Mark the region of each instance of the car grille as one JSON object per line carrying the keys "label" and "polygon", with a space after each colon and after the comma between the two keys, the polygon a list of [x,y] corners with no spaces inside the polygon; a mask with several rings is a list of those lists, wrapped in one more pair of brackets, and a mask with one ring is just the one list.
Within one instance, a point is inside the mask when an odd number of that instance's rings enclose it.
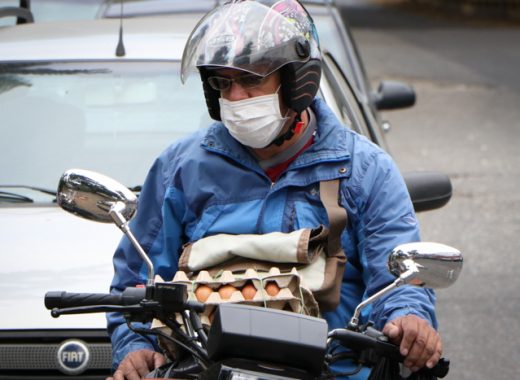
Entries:
{"label": "car grille", "polygon": [[[69,378],[89,380],[104,379],[110,374],[111,362],[111,346],[106,330],[52,330],[30,331],[24,330],[22,331],[0,331],[0,379],[26,380],[35,379],[64,379]],[[58,360],[58,352],[63,342],[71,339],[76,340],[84,344],[88,349],[90,356],[88,363],[81,373],[73,374],[64,373]]]}

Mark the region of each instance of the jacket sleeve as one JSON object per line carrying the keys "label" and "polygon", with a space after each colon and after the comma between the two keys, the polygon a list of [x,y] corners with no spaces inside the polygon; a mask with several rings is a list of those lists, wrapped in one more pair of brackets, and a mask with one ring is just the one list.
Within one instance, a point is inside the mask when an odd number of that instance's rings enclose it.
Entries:
{"label": "jacket sleeve", "polygon": [[[387,265],[388,254],[399,244],[420,241],[419,226],[406,185],[394,161],[385,153],[377,150],[362,166],[360,176],[359,212],[360,217],[357,234],[358,238],[358,249],[363,270],[363,280],[366,286],[366,290],[363,299],[367,298],[395,280],[388,270]],[[375,323],[377,328],[381,328],[389,321],[403,315],[414,314],[419,316],[430,322],[433,326],[437,327],[435,312],[435,296],[433,290],[409,286],[402,286],[369,306],[362,314],[363,319],[370,319]]]}
{"label": "jacket sleeve", "polygon": [[[130,224],[131,230],[153,263],[155,272],[166,280],[170,280],[177,269],[178,256],[178,250],[181,245],[181,228],[174,212],[169,212],[164,206],[168,190],[169,176],[167,172],[168,161],[166,153],[156,160],[149,172],[140,194],[137,214]],[[121,241],[113,257],[114,275],[111,286],[111,293],[119,293],[128,287],[146,284],[147,276],[147,267],[126,236]],[[124,318],[121,313],[107,313],[107,327],[112,342],[113,360],[113,368],[115,369],[128,353],[141,349],[159,350],[156,339],[139,335],[129,329]],[[165,223],[169,227],[168,236],[165,236]],[[135,327],[144,327],[141,323]]]}

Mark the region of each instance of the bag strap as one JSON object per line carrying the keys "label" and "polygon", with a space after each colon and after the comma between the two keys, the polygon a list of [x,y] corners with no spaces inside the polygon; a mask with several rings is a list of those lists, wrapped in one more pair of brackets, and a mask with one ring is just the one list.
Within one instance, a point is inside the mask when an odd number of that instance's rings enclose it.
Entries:
{"label": "bag strap", "polygon": [[343,254],[344,255],[341,244],[341,234],[347,224],[348,216],[345,208],[341,207],[339,204],[339,179],[320,182],[320,198],[326,210],[330,226],[330,232],[328,240],[328,256],[335,256]]}

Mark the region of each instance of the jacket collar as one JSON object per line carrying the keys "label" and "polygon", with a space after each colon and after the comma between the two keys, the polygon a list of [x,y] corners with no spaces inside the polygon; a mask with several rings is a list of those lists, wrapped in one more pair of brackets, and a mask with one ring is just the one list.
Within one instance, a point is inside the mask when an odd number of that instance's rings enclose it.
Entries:
{"label": "jacket collar", "polygon": [[[297,158],[290,167],[295,167],[308,166],[319,162],[344,160],[350,157],[349,145],[347,139],[347,135],[344,131],[337,118],[321,98],[315,98],[311,106],[317,118],[317,129],[313,145]],[[249,150],[233,138],[221,122],[216,122],[211,124],[201,143],[202,148],[215,153],[224,155],[256,171],[263,173],[263,171]]]}

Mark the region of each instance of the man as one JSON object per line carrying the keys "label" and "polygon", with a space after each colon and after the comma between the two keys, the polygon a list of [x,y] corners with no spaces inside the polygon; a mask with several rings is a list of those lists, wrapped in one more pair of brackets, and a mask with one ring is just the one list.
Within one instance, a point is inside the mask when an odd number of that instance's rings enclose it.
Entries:
{"label": "man", "polygon": [[[347,211],[349,223],[341,235],[341,243],[347,259],[341,290],[341,303],[336,309],[322,313],[330,328],[345,327],[358,303],[394,280],[386,268],[387,255],[398,244],[419,240],[418,225],[406,187],[395,165],[389,156],[366,139],[343,127],[323,101],[316,98],[321,72],[321,59],[316,32],[311,18],[296,0],[276,1],[234,1],[217,8],[204,18],[192,33],[185,49],[182,65],[184,80],[190,67],[197,67],[201,76],[210,116],[218,121],[205,130],[174,143],[156,161],[150,171],[140,197],[139,211],[132,228],[154,263],[157,273],[166,279],[172,278],[177,268],[182,245],[214,234],[264,234],[275,231],[286,232],[328,224],[327,215],[317,190],[320,181],[340,179],[339,203]],[[371,320],[400,347],[406,365],[414,371],[424,366],[432,367],[439,360],[442,350],[440,337],[435,330],[434,294],[431,290],[402,287],[375,303],[361,318]],[[165,361],[154,342],[130,332],[119,314],[111,314],[109,318],[109,330],[113,344],[116,379],[138,379]],[[114,257],[115,274],[112,286],[114,293],[144,281],[143,264],[127,240],[123,239]]]}

